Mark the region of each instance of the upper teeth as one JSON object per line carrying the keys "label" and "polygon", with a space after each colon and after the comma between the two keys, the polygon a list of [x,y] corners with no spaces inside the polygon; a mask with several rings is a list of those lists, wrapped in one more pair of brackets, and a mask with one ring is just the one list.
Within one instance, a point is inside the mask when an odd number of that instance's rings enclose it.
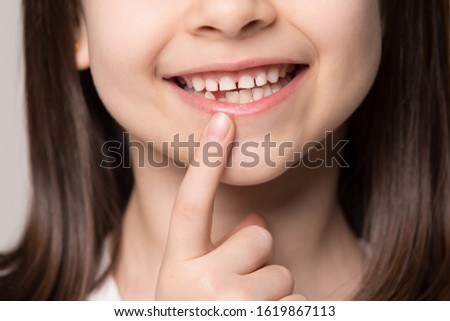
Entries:
{"label": "upper teeth", "polygon": [[267,78],[271,83],[275,83],[279,81],[278,80],[280,76],[280,70],[278,68],[274,67],[272,68],[271,68],[267,74]]}
{"label": "upper teeth", "polygon": [[179,77],[180,83],[186,83],[188,88],[193,89],[198,92],[202,92],[205,90],[210,92],[223,91],[227,91],[239,89],[252,89],[258,87],[262,87],[269,83],[276,84],[280,78],[284,78],[288,70],[289,66],[285,65],[280,67],[274,66],[264,70],[260,71],[254,76],[244,73],[240,75],[237,81],[231,76],[226,74],[220,77],[216,77],[216,79],[208,78],[208,76],[197,75],[190,77]]}
{"label": "upper teeth", "polygon": [[255,81],[252,76],[246,75],[242,75],[244,76],[241,76],[238,83],[238,87],[242,89],[250,89],[255,87]]}
{"label": "upper teeth", "polygon": [[[228,76],[224,76],[220,79],[219,83],[220,91],[224,91],[233,90],[237,88],[236,84],[232,78]],[[214,80],[209,80],[212,82],[214,82]]]}

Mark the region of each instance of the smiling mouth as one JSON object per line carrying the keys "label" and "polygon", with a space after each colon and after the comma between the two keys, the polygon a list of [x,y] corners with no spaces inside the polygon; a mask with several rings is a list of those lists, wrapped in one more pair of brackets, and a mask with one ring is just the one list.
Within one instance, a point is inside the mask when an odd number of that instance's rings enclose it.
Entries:
{"label": "smiling mouth", "polygon": [[239,104],[248,104],[273,95],[289,84],[308,65],[292,64],[278,64],[276,65],[270,65],[233,72],[208,72],[174,77],[170,79],[179,87],[190,94],[214,101],[218,101],[222,103]]}

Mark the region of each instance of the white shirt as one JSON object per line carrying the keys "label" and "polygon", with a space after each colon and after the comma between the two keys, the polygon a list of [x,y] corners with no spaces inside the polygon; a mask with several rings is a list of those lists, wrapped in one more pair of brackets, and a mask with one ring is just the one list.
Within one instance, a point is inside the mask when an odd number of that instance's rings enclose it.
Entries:
{"label": "white shirt", "polygon": [[90,301],[121,301],[120,293],[119,293],[117,285],[115,281],[111,275],[108,275],[104,282],[92,292],[89,294],[88,299]]}
{"label": "white shirt", "polygon": [[[95,289],[88,296],[87,301],[120,301],[122,300],[116,283],[112,275],[108,274],[104,281]],[[102,275],[108,268],[111,263],[110,248],[110,239],[108,238],[105,243],[98,275]]]}

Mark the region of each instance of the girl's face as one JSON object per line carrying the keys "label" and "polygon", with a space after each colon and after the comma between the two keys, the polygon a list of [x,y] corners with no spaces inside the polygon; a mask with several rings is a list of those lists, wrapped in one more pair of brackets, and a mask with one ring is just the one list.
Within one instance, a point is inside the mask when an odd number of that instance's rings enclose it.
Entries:
{"label": "girl's face", "polygon": [[[225,172],[223,181],[234,185],[247,185],[261,183],[279,176],[286,170],[286,166],[307,142],[324,140],[325,132],[337,129],[356,109],[369,91],[378,70],[381,52],[381,23],[378,0],[161,0],[83,0],[84,24],[79,41],[82,45],[77,54],[79,68],[90,66],[98,92],[108,110],[117,121],[138,140],[144,143],[153,142],[157,161],[163,142],[172,142],[178,133],[180,142],[187,142],[190,134],[194,134],[196,141],[211,115],[217,111],[224,111],[234,119],[237,129],[235,140],[241,145],[232,149],[230,166]],[[189,148],[182,148],[178,151],[181,161],[189,160]],[[168,153],[172,159],[176,156],[170,147]]]}

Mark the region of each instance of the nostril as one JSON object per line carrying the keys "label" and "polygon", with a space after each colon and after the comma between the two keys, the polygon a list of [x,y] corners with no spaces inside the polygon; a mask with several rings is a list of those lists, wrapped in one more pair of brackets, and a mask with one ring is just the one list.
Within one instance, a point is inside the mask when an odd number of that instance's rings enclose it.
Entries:
{"label": "nostril", "polygon": [[242,27],[241,31],[245,33],[250,31],[254,29],[257,29],[262,22],[259,20],[254,20],[248,23],[244,26]]}
{"label": "nostril", "polygon": [[[260,20],[252,20],[245,25],[241,28],[239,30],[237,29],[234,30],[233,36],[236,34],[249,34],[258,29],[261,28],[264,23]],[[223,32],[221,28],[219,28],[209,25],[205,25],[198,28],[198,32],[206,34],[220,33]]]}
{"label": "nostril", "polygon": [[208,33],[212,32],[219,31],[218,29],[211,26],[203,26],[199,28],[199,31],[208,32]]}

